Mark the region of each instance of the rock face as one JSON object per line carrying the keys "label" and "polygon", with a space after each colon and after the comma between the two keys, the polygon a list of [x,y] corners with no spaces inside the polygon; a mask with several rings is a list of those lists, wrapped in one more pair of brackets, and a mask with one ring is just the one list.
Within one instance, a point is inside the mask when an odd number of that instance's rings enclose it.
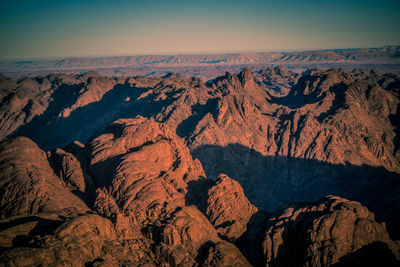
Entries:
{"label": "rock face", "polygon": [[[381,250],[372,251],[371,255],[362,255],[377,260],[381,260],[382,265],[387,259],[389,266],[394,266],[399,255],[397,246],[389,237],[385,228],[385,224],[377,223],[373,214],[357,202],[351,201],[337,197],[329,196],[317,202],[307,205],[298,204],[282,210],[269,219],[264,235],[264,239],[261,245],[264,253],[264,266],[330,266],[341,262],[342,257],[369,246],[378,246],[382,244],[390,258],[383,259]],[[366,260],[362,258],[357,260]]]}
{"label": "rock face", "polygon": [[2,88],[1,92],[0,123],[1,128],[0,135],[2,139],[13,132],[20,126],[31,121],[36,115],[42,115],[49,106],[50,98],[52,93],[51,84],[47,79],[39,78],[26,78],[22,79],[17,83],[3,77],[1,81]]}
{"label": "rock face", "polygon": [[[117,204],[123,214],[128,214],[133,210],[138,221],[149,220],[150,213],[156,215],[166,202],[171,206],[181,207],[185,205],[185,196],[187,192],[187,184],[205,177],[202,167],[198,160],[193,160],[188,149],[182,140],[165,125],[143,118],[135,119],[122,119],[115,122],[106,129],[104,134],[90,141],[88,148],[90,152],[90,171],[97,179],[98,185],[105,186],[97,203],[106,198],[111,199]],[[102,211],[107,214],[111,211]]]}
{"label": "rock face", "polygon": [[203,263],[203,266],[238,266],[236,267],[243,266],[251,266],[247,260],[242,256],[240,252],[235,246],[228,242],[223,241],[219,241],[219,242],[209,248],[207,252],[207,257]]}
{"label": "rock face", "polygon": [[[154,242],[156,261],[167,262],[173,266],[187,265],[191,266],[196,264],[196,257],[200,248],[206,244],[222,242],[218,237],[217,232],[204,215],[195,206],[185,206],[190,194],[188,184],[199,182],[205,179],[202,167],[198,160],[193,160],[183,140],[179,137],[165,125],[140,117],[135,119],[122,119],[115,122],[108,127],[102,135],[90,141],[88,148],[90,152],[90,171],[97,180],[98,184],[105,187],[98,189],[98,195],[95,202],[95,208],[100,214],[116,219],[117,233],[125,238],[143,238],[142,233]],[[247,262],[238,250],[232,245],[226,248],[235,251],[233,258],[239,262]],[[213,261],[219,261],[220,254],[210,256]],[[221,258],[221,262],[227,261]]]}
{"label": "rock face", "polygon": [[220,235],[225,238],[234,241],[242,235],[246,230],[247,224],[254,213],[257,212],[257,208],[250,203],[246,197],[239,183],[231,179],[225,175],[220,175],[216,180],[215,185],[210,188],[207,195],[205,213],[210,221],[215,227]]}
{"label": "rock face", "polygon": [[71,190],[78,190],[84,192],[86,188],[86,184],[83,172],[80,163],[74,155],[65,151],[61,149],[57,149],[50,154],[50,162],[53,168],[56,172],[58,176],[62,178],[67,185]]}
{"label": "rock face", "polygon": [[21,137],[0,143],[0,169],[2,170],[0,174],[0,187],[2,193],[0,197],[0,217],[3,218],[16,215],[27,215],[47,211],[55,211],[70,208],[74,208],[78,211],[84,212],[89,210],[82,200],[71,193],[64,182],[55,175],[49,164],[46,154],[33,142],[29,138]]}
{"label": "rock face", "polygon": [[0,235],[0,239],[2,242],[2,253],[0,263],[6,266],[38,266],[42,265],[73,266],[79,266],[90,265],[103,266],[118,265],[128,262],[134,265],[149,263],[155,266],[151,252],[146,248],[147,244],[139,241],[126,242],[117,238],[113,223],[109,220],[101,216],[93,214],[88,214],[80,215],[73,212],[65,212],[45,213],[34,214],[36,216],[13,217],[0,221],[2,225],[12,225],[12,227],[2,231]]}

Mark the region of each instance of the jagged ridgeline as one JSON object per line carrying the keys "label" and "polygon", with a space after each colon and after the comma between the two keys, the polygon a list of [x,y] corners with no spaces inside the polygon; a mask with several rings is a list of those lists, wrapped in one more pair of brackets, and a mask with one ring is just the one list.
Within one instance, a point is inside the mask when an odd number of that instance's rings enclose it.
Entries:
{"label": "jagged ridgeline", "polygon": [[61,74],[14,80],[0,75],[0,135],[3,140],[0,146],[0,216],[0,263],[19,266],[46,265],[159,265],[164,262],[172,266],[248,266],[325,266],[361,263],[380,265],[383,256],[389,266],[398,264],[400,231],[400,135],[400,76],[360,70],[348,71],[338,69],[326,70],[311,69],[300,74],[276,66],[256,72],[246,69],[236,74],[229,73],[207,82],[177,74],[170,74],[163,77],[104,77],[92,71],[81,75]]}

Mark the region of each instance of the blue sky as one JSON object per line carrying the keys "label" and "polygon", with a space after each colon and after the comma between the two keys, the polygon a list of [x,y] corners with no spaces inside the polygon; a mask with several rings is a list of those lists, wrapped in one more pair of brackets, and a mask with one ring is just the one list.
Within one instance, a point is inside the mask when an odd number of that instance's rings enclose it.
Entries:
{"label": "blue sky", "polygon": [[345,0],[271,1],[242,0],[220,1],[172,1],[153,0],[144,1],[60,0],[47,1],[19,0],[1,0],[0,5],[0,59],[50,58],[80,56],[102,56],[148,54],[181,54],[204,53],[302,50],[361,47],[375,47],[400,44],[400,1]]}

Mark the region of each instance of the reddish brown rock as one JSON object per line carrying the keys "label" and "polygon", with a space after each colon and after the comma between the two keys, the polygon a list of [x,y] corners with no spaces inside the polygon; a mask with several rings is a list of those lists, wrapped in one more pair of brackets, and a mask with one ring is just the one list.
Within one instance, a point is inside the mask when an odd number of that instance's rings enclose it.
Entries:
{"label": "reddish brown rock", "polygon": [[[52,150],[57,146],[62,147],[74,140],[85,142],[92,135],[86,146],[70,145],[49,155],[54,171],[50,168],[45,154],[37,146],[23,138],[7,141],[0,146],[1,165],[0,188],[7,193],[1,199],[2,216],[35,213],[77,207],[82,213],[88,209],[69,189],[75,190],[87,200],[94,196],[94,210],[113,227],[113,236],[98,239],[96,234],[84,236],[97,247],[77,249],[52,229],[47,232],[41,226],[39,242],[31,241],[38,219],[26,218],[14,228],[7,223],[1,228],[5,250],[0,254],[28,259],[32,248],[32,264],[45,260],[36,255],[54,252],[56,256],[47,256],[54,265],[58,258],[67,264],[117,265],[122,263],[183,265],[199,263],[214,265],[231,263],[246,264],[233,244],[221,241],[216,234],[236,243],[252,263],[261,265],[278,263],[283,265],[301,262],[326,265],[350,261],[375,249],[393,256],[397,254],[383,226],[375,222],[373,216],[357,203],[331,198],[311,204],[292,205],[293,214],[278,214],[267,222],[268,214],[255,210],[246,197],[259,208],[271,211],[283,204],[293,201],[311,201],[332,193],[361,201],[377,214],[377,221],[386,220],[391,233],[397,234],[399,202],[397,195],[399,166],[398,110],[399,102],[398,77],[372,72],[333,70],[309,70],[300,79],[280,67],[256,73],[246,69],[235,75],[230,73],[206,83],[194,78],[171,74],[164,77],[106,78],[94,73],[26,78],[13,83],[1,76],[2,86],[16,87],[1,91],[0,130],[3,138],[12,134],[29,136],[41,146]],[[216,178],[223,171],[243,185],[245,196],[239,184],[224,177],[215,184],[206,179],[199,161],[193,160],[186,145],[190,148],[193,156],[201,160],[209,178]],[[289,251],[296,251],[300,258],[288,263]],[[210,219],[211,223],[194,207],[186,206],[195,203]],[[83,231],[75,236],[70,228],[65,235],[75,240]],[[91,222],[84,230],[98,232]],[[119,119],[134,117],[138,114],[151,118]],[[76,262],[66,261],[68,257],[77,258]],[[75,213],[69,220],[83,216]],[[97,135],[112,121],[102,135]],[[65,223],[61,217],[53,220]],[[198,205],[203,198],[206,205]],[[104,254],[99,256],[98,246]],[[57,240],[48,245],[47,240]],[[274,86],[283,87],[280,92]]]}
{"label": "reddish brown rock", "polygon": [[[127,120],[120,120],[111,125],[101,136],[92,140],[89,146],[92,155],[91,168],[93,175],[97,178],[96,172],[100,162],[105,162],[115,168],[110,185],[98,190],[98,194],[95,205],[98,212],[112,218],[115,222],[115,227],[119,236],[125,238],[148,239],[154,242],[154,252],[155,260],[175,266],[191,266],[196,264],[197,255],[203,251],[202,247],[209,242],[220,242],[217,232],[203,214],[195,206],[185,206],[188,189],[188,183],[204,179],[201,165],[192,159],[188,150],[181,139],[166,126],[143,118]],[[238,253],[231,256],[235,259],[244,259],[240,252],[235,248]],[[118,160],[108,162],[109,158]],[[221,253],[229,253],[228,250]]]}
{"label": "reddish brown rock", "polygon": [[117,82],[115,80],[102,77],[96,72],[88,72],[83,75],[79,78],[85,83],[85,86],[79,91],[79,95],[76,100],[74,104],[69,107],[64,108],[59,115],[61,117],[67,117],[75,110],[79,108],[101,100],[103,96],[115,86]]}
{"label": "reddish brown rock", "polygon": [[29,138],[20,137],[0,143],[0,166],[1,170],[0,177],[0,187],[3,192],[0,197],[0,215],[2,218],[15,215],[26,215],[33,214],[44,211],[55,211],[67,208],[73,208],[79,211],[86,211],[89,209],[82,200],[70,192],[63,180],[56,176],[48,163],[46,154],[33,142]]}
{"label": "reddish brown rock", "polygon": [[220,241],[209,248],[207,252],[207,256],[202,265],[203,266],[211,267],[212,266],[251,266],[245,257],[243,257],[239,250],[232,244],[228,242],[224,241]]}
{"label": "reddish brown rock", "polygon": [[257,208],[252,205],[245,196],[242,188],[239,183],[231,179],[225,175],[220,175],[213,186],[209,189],[206,202],[205,214],[221,236],[231,241],[234,241],[242,235],[246,231],[248,222],[254,213],[257,212]]}
{"label": "reddish brown rock", "polygon": [[[115,233],[114,227],[110,220],[94,214],[77,215],[76,213],[55,212],[57,213],[41,213],[31,217],[27,216],[12,217],[5,220],[0,220],[0,225],[11,224],[14,226],[0,233],[0,241],[4,242],[5,238],[4,232],[8,232],[8,240],[12,240],[13,244],[8,246],[2,244],[3,248],[9,248],[0,256],[0,264],[7,266],[38,266],[42,265],[73,266],[95,265],[100,266],[110,264],[120,265],[128,263],[134,265],[149,263],[153,266],[155,265],[147,244],[139,240],[128,242],[118,239]],[[11,229],[17,236],[11,236]]]}
{"label": "reddish brown rock", "polygon": [[90,170],[99,185],[105,186],[105,190],[118,206],[122,213],[134,215],[139,221],[151,220],[153,216],[157,217],[160,209],[167,203],[173,206],[181,207],[185,205],[185,194],[187,190],[187,183],[205,177],[200,162],[192,160],[190,153],[183,141],[165,125],[142,118],[134,119],[121,119],[110,125],[102,135],[92,140],[89,145],[91,155]]}
{"label": "reddish brown rock", "polygon": [[34,117],[43,114],[49,106],[50,98],[52,91],[50,82],[46,78],[40,77],[35,78],[23,78],[16,83],[12,82],[7,79],[0,81],[0,87],[3,87],[0,94],[1,98],[0,115],[0,140],[2,140],[23,125],[30,122]]}
{"label": "reddish brown rock", "polygon": [[[91,172],[99,184],[105,184],[103,188],[97,190],[97,196],[94,207],[99,213],[108,217],[114,221],[116,232],[120,238],[129,239],[149,240],[154,246],[153,250],[156,262],[168,263],[172,266],[192,266],[197,264],[198,255],[202,255],[205,245],[222,241],[212,225],[202,213],[194,206],[185,206],[193,188],[189,188],[189,183],[200,183],[205,180],[203,171],[198,161],[193,160],[183,141],[167,126],[141,117],[135,119],[122,119],[115,122],[108,127],[102,135],[90,141],[89,148],[91,159]],[[232,245],[226,250],[219,248],[225,256],[221,256],[221,261],[228,261],[224,257],[230,257],[240,262],[246,261],[237,248]],[[114,170],[107,174],[106,170]],[[235,252],[230,256],[230,250]]]}
{"label": "reddish brown rock", "polygon": [[64,180],[64,181],[71,190],[78,190],[84,192],[86,187],[86,183],[80,163],[75,156],[61,149],[57,149],[50,153],[50,157],[49,159],[52,166],[56,173],[60,178]]}
{"label": "reddish brown rock", "polygon": [[393,255],[390,264],[396,263],[395,257],[399,258],[398,247],[389,237],[384,224],[376,222],[374,214],[359,203],[333,196],[329,196],[317,202],[307,205],[297,204],[280,211],[268,221],[262,245],[264,253],[264,266],[330,266],[341,261],[342,257],[349,255],[372,245],[382,244],[386,249],[386,254],[381,254],[383,250],[378,250],[370,255],[363,255],[375,259],[380,259],[384,263],[383,255]]}
{"label": "reddish brown rock", "polygon": [[155,226],[160,225],[156,228],[150,228],[154,240],[160,239],[160,241],[155,248],[155,254],[160,262],[166,262],[173,266],[192,266],[196,264],[196,259],[198,256],[199,251],[202,246],[209,242],[217,242],[221,239],[219,239],[216,231],[204,215],[194,206],[186,206],[165,218],[165,222],[159,221],[155,223]]}

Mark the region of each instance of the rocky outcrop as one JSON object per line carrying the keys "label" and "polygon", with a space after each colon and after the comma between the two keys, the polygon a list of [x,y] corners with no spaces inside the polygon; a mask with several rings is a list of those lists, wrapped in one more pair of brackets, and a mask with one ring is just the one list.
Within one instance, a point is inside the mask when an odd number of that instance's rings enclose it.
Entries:
{"label": "rocky outcrop", "polygon": [[[201,165],[197,160],[193,160],[183,140],[166,126],[144,118],[139,117],[135,119],[122,119],[115,122],[108,127],[102,135],[90,141],[88,148],[90,155],[90,169],[92,174],[103,187],[97,190],[98,195],[95,202],[95,209],[101,214],[113,219],[116,223],[117,234],[124,238],[134,238],[138,239],[149,238],[154,245],[154,253],[156,261],[169,263],[173,266],[191,266],[196,264],[199,253],[203,253],[205,244],[222,242],[213,226],[201,212],[194,206],[186,206],[186,202],[190,200],[196,192],[190,192],[194,188],[187,186],[193,183],[201,183],[205,178]],[[221,253],[229,254],[231,249],[237,253],[231,257],[240,262],[247,262],[237,248],[232,245],[228,251],[223,250]],[[227,261],[220,254],[212,256],[209,260]]]}
{"label": "rocky outcrop", "polygon": [[108,194],[117,204],[123,213],[128,214],[133,210],[138,221],[149,220],[150,213],[156,215],[165,203],[179,207],[184,206],[188,183],[205,177],[204,173],[198,160],[193,160],[189,151],[182,140],[165,125],[143,118],[135,119],[122,119],[115,122],[108,127],[102,135],[90,141],[88,148],[90,155],[90,171],[96,179],[97,184],[104,187],[101,200],[105,198],[103,194]]}
{"label": "rocky outcrop", "polygon": [[214,186],[211,187],[208,191],[205,205],[205,213],[218,232],[222,237],[234,242],[238,238],[246,231],[247,224],[254,213],[257,212],[257,208],[252,205],[245,196],[242,188],[239,183],[224,175],[220,175],[217,179]]}
{"label": "rocky outcrop", "polygon": [[[399,258],[398,247],[389,237],[386,231],[384,223],[377,223],[373,214],[359,203],[333,196],[329,196],[317,202],[306,205],[300,204],[291,206],[278,212],[268,220],[265,230],[264,239],[261,245],[264,253],[264,266],[329,266],[341,262],[342,257],[363,249],[368,246],[383,245],[386,249],[386,254],[392,256],[386,259],[382,258],[382,250],[377,250],[369,255],[363,255],[375,260],[379,259],[383,265],[385,260],[389,261],[387,266],[394,266]],[[358,260],[366,260],[362,258]]]}
{"label": "rocky outcrop", "polygon": [[71,190],[78,190],[84,192],[86,188],[86,184],[90,182],[85,181],[84,175],[82,170],[81,165],[77,158],[72,154],[65,151],[61,149],[55,149],[50,155],[49,160],[52,167],[57,175],[64,180],[64,181]]}
{"label": "rocky outcrop", "polygon": [[247,259],[242,256],[240,252],[235,246],[228,242],[224,241],[220,241],[217,243],[212,245],[208,250],[206,255],[207,255],[202,265],[207,267],[216,266],[237,266],[235,267],[244,266],[251,266]]}
{"label": "rocky outcrop", "polygon": [[3,87],[1,91],[0,122],[0,139],[3,139],[14,132],[21,126],[32,121],[33,118],[43,114],[49,106],[50,98],[52,91],[50,82],[44,78],[38,77],[36,78],[24,78],[16,82],[6,79],[2,79],[0,86]]}
{"label": "rocky outcrop", "polygon": [[75,102],[69,107],[64,108],[58,115],[60,117],[67,117],[75,110],[79,108],[101,100],[104,95],[110,90],[114,88],[118,81],[111,79],[100,77],[98,73],[94,72],[88,72],[81,76],[80,78],[84,84],[84,87],[78,92],[78,96]]}
{"label": "rocky outcrop", "polygon": [[41,213],[34,216],[14,217],[7,218],[0,221],[0,225],[13,225],[0,233],[0,239],[2,242],[2,251],[0,264],[7,266],[38,266],[42,265],[73,266],[81,266],[88,265],[101,266],[120,265],[128,262],[134,265],[138,265],[146,263],[153,266],[157,264],[153,261],[154,257],[144,241],[137,240],[133,242],[129,242],[118,239],[115,232],[113,223],[109,220],[96,214],[86,214],[80,215],[72,212],[64,211],[65,212],[47,213]]}
{"label": "rocky outcrop", "polygon": [[0,144],[0,169],[2,170],[0,174],[0,186],[2,193],[0,197],[0,218],[16,215],[23,215],[34,214],[45,211],[55,211],[68,208],[72,208],[83,212],[89,209],[82,200],[70,192],[63,180],[56,176],[47,159],[46,153],[39,148],[36,144],[29,139],[24,137],[18,138],[6,141]]}
{"label": "rocky outcrop", "polygon": [[[155,239],[159,238],[159,241],[155,248],[155,253],[160,262],[166,262],[173,266],[185,265],[190,266],[196,265],[196,261],[199,261],[199,254],[202,248],[210,243],[212,243],[220,241],[216,231],[204,215],[194,206],[186,206],[181,209],[176,210],[171,216],[167,216],[165,222],[163,223],[159,221],[154,225],[160,225],[158,229],[158,235],[153,236]],[[236,257],[243,258],[240,252]],[[151,229],[153,234],[155,229]]]}

